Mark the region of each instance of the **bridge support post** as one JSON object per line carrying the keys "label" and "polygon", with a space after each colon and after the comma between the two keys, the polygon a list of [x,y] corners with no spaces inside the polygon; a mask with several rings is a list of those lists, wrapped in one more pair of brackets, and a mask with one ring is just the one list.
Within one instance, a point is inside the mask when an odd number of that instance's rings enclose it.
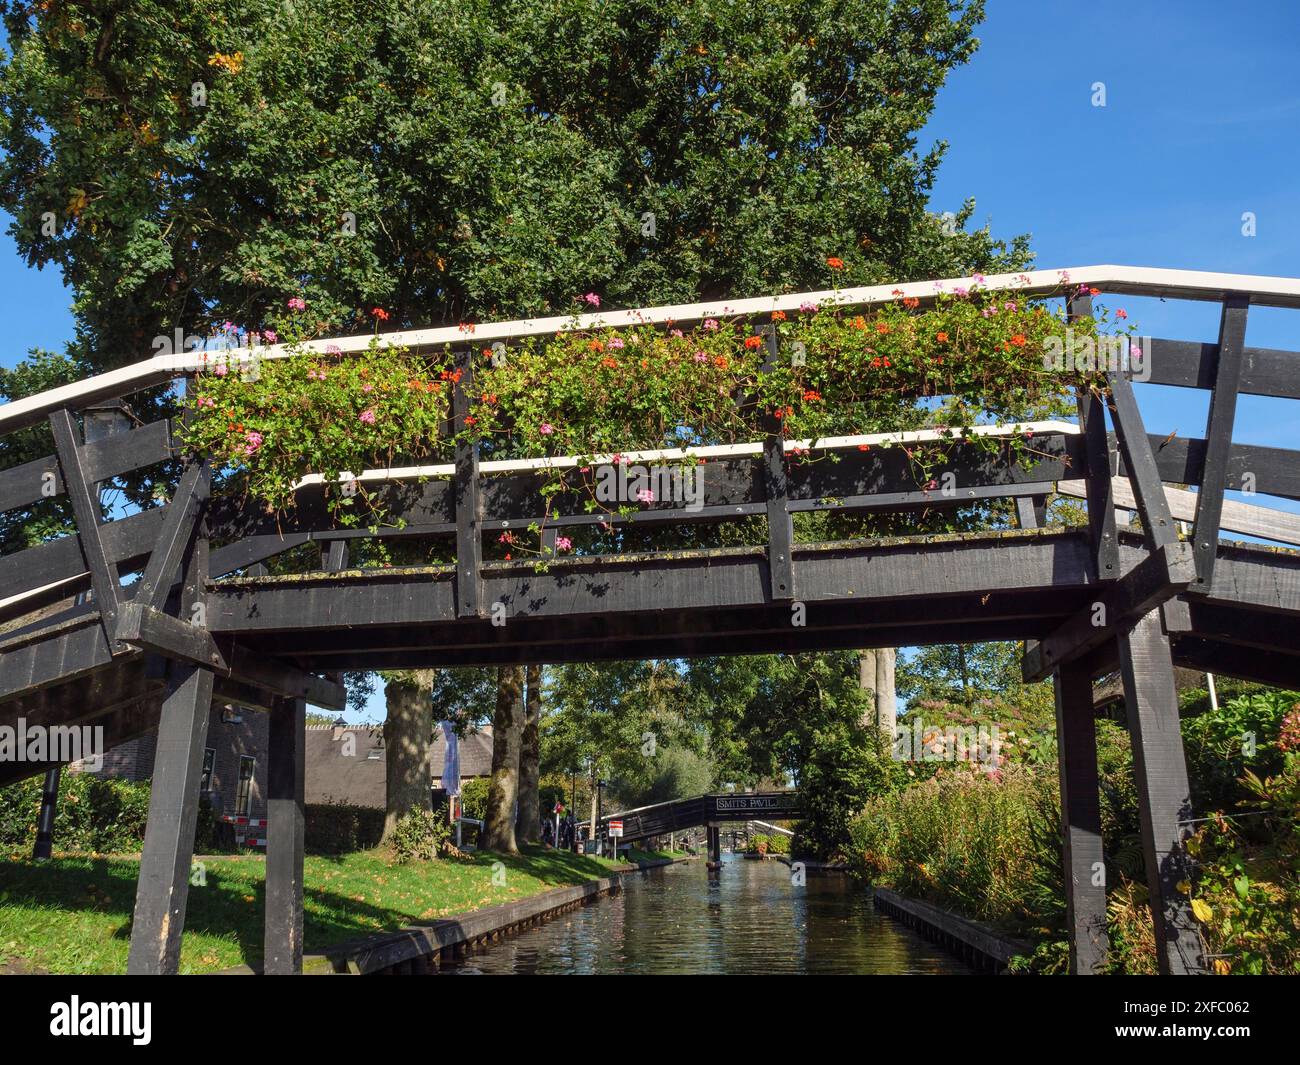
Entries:
{"label": "bridge support post", "polygon": [[1119,653],[1132,748],[1144,857],[1155,932],[1158,969],[1161,974],[1191,974],[1204,972],[1203,949],[1188,899],[1176,885],[1190,877],[1190,859],[1184,844],[1191,812],[1190,791],[1181,737],[1177,695],[1169,640],[1162,628],[1159,610],[1150,612],[1119,638]]}
{"label": "bridge support post", "polygon": [[53,832],[57,806],[58,792],[62,769],[62,765],[55,765],[46,772],[43,787],[41,805],[38,818],[37,833],[33,851],[33,860],[48,860],[52,855]]}
{"label": "bridge support post", "polygon": [[281,701],[271,714],[269,742],[267,850],[264,925],[264,972],[269,975],[299,974],[302,970],[303,938],[303,881],[305,816],[304,811],[305,699]]}
{"label": "bridge support post", "polygon": [[189,664],[173,661],[168,670],[168,691],[162,706],[148,816],[140,868],[127,965],[127,974],[175,974],[178,970],[199,802],[199,787],[214,677],[211,671]]}
{"label": "bridge support post", "polygon": [[706,827],[707,850],[708,854],[706,868],[711,871],[721,870],[721,830],[719,825],[711,824]]}
{"label": "bridge support post", "polygon": [[1060,668],[1055,675],[1056,715],[1063,846],[1063,868],[1067,905],[1067,921],[1070,949],[1070,972],[1087,976],[1099,972],[1107,954],[1106,896],[1091,669],[1075,661]]}

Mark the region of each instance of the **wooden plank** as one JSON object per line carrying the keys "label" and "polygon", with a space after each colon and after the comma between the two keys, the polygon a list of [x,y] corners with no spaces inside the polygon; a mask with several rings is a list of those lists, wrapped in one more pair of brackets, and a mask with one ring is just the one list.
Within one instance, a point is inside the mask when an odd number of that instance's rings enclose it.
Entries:
{"label": "wooden plank", "polygon": [[[793,523],[788,504],[788,487],[782,421],[772,413],[763,418],[768,434],[763,443],[763,477],[768,537],[767,554],[771,598],[787,602],[795,597],[795,582],[793,566]],[[779,358],[779,337],[774,323],[762,327],[767,353],[761,372],[770,372]]]}
{"label": "wooden plank", "polygon": [[1091,671],[1080,664],[1069,664],[1058,670],[1055,679],[1058,767],[1062,814],[1063,864],[1067,906],[1067,929],[1070,945],[1070,969],[1073,974],[1097,975],[1105,964],[1108,948],[1106,905],[1106,890]]}
{"label": "wooden plank", "polygon": [[1130,382],[1121,372],[1106,374],[1110,391],[1109,404],[1119,446],[1132,482],[1143,527],[1143,535],[1151,551],[1176,541],[1177,534],[1169,514],[1161,483],[1161,477],[1151,445],[1143,427],[1142,420]]}
{"label": "wooden plank", "polygon": [[[167,460],[172,454],[171,423],[167,419],[124,433],[78,445],[78,454],[86,476],[92,484],[113,479],[120,475]],[[66,488],[56,456],[47,456],[0,472],[0,512],[26,506],[42,498],[63,493]]]}
{"label": "wooden plank", "polygon": [[133,646],[206,668],[217,674],[234,678],[287,698],[305,698],[317,706],[341,710],[346,708],[346,691],[342,686],[315,676],[290,664],[251,652],[234,641],[215,639],[208,630],[132,601],[123,607],[119,632],[121,640]]}
{"label": "wooden plank", "polygon": [[1206,971],[1199,934],[1190,910],[1190,901],[1176,885],[1192,878],[1192,863],[1185,847],[1193,812],[1180,730],[1179,708],[1169,638],[1163,633],[1158,612],[1151,612],[1119,639],[1119,653],[1132,748],[1149,897],[1154,922],[1158,971],[1162,974],[1188,974]]}
{"label": "wooden plank", "polygon": [[160,720],[147,823],[141,859],[126,972],[135,975],[175,974],[178,970],[199,802],[199,788],[213,683],[212,672],[187,663],[174,664]]}
{"label": "wooden plank", "polygon": [[269,739],[264,954],[264,972],[269,975],[302,973],[303,913],[305,737],[306,700],[296,699],[287,701],[271,714]]}
{"label": "wooden plank", "polygon": [[[1248,486],[1258,493],[1300,499],[1300,451],[1244,444],[1232,444],[1229,450],[1225,487],[1231,490],[1241,490]],[[1183,438],[1173,434],[1166,436],[1151,434],[1147,437],[1155,456],[1161,480],[1177,484],[1200,485],[1207,442],[1200,438]],[[1120,473],[1128,473],[1127,465],[1121,464]]]}
{"label": "wooden plank", "polygon": [[1112,638],[1117,629],[1142,616],[1187,588],[1196,574],[1190,544],[1171,542],[1159,547],[1116,581],[1106,586],[1091,605],[1071,618],[1042,641],[1026,649],[1022,666],[1024,679],[1031,682],[1045,679],[1055,668],[1083,657]]}
{"label": "wooden plank", "polygon": [[[1150,374],[1139,379],[1146,383],[1209,389],[1213,388],[1219,349],[1218,344],[1153,338],[1148,341]],[[1238,393],[1300,399],[1300,352],[1252,347],[1244,347]]]}
{"label": "wooden plank", "polygon": [[[1222,503],[1220,529],[1293,545],[1300,545],[1300,515],[1252,504],[1226,499]],[[1165,486],[1164,492],[1172,519],[1184,521],[1195,521],[1198,493]],[[1117,507],[1135,509],[1136,501],[1128,478],[1116,478],[1114,483],[1115,503]],[[1059,481],[1055,487],[1060,494],[1076,498],[1086,498],[1085,482],[1081,480]]]}
{"label": "wooden plank", "polygon": [[[461,617],[483,617],[485,607],[482,579],[482,530],[480,524],[483,517],[478,446],[464,441],[456,445],[455,492],[457,581],[457,615]],[[469,397],[473,384],[473,349],[462,349],[457,355],[457,368],[460,374],[454,385],[452,404],[453,425],[458,432],[462,429],[469,410]]]}
{"label": "wooden plank", "polygon": [[[83,586],[89,581],[80,535],[76,534],[7,555],[0,559],[0,596],[26,600],[22,593],[40,589],[44,586],[80,576],[86,577]],[[155,508],[102,524],[98,528],[100,543],[110,566],[126,572],[147,560],[164,520],[165,508]],[[65,585],[59,589],[59,598],[70,596],[75,589]]]}
{"label": "wooden plank", "polygon": [[77,527],[78,543],[86,568],[90,572],[98,613],[114,654],[119,649],[114,636],[117,623],[117,612],[122,597],[117,568],[108,557],[100,532],[102,521],[97,491],[86,475],[78,449],[75,426],[70,413],[65,409],[50,414],[50,424],[65,485],[72,506]]}
{"label": "wooden plank", "polygon": [[1250,296],[1243,294],[1235,294],[1223,303],[1219,339],[1219,353],[1206,430],[1206,447],[1196,511],[1194,547],[1197,564],[1197,577],[1192,586],[1192,591],[1203,592],[1211,587],[1217,551],[1228,463],[1230,454]]}
{"label": "wooden plank", "polygon": [[134,602],[158,609],[163,607],[178,576],[185,556],[193,546],[198,534],[199,523],[210,491],[211,473],[208,462],[192,462],[184,471],[171,501],[165,508],[165,516],[159,538],[135,593]]}

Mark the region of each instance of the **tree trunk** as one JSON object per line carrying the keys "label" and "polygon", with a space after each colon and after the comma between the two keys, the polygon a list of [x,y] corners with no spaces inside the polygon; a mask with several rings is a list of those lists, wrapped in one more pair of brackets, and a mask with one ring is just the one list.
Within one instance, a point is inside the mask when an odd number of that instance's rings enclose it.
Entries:
{"label": "tree trunk", "polygon": [[386,805],[383,838],[387,840],[401,817],[414,808],[431,811],[431,783],[429,760],[432,741],[432,716],[431,707],[432,671],[418,671],[398,674],[385,685],[387,713],[383,729],[386,763]]}
{"label": "tree trunk", "polygon": [[519,843],[538,844],[541,838],[539,790],[540,762],[540,718],[542,706],[541,669],[540,665],[527,666],[527,689],[520,755],[518,816],[516,823],[516,835]]}
{"label": "tree trunk", "polygon": [[863,726],[867,726],[878,722],[876,710],[877,660],[877,651],[870,649],[859,650],[859,688],[868,693],[869,707],[864,714]]}
{"label": "tree trunk", "polygon": [[515,807],[518,795],[520,752],[524,711],[523,704],[524,666],[509,666],[498,668],[497,702],[493,722],[493,750],[492,773],[486,807],[483,846],[486,850],[514,854],[518,853],[515,832]]}
{"label": "tree trunk", "polygon": [[897,652],[895,648],[880,648],[875,651],[875,685],[876,725],[886,737],[888,742],[892,745],[897,721],[897,703],[895,685],[895,669]]}

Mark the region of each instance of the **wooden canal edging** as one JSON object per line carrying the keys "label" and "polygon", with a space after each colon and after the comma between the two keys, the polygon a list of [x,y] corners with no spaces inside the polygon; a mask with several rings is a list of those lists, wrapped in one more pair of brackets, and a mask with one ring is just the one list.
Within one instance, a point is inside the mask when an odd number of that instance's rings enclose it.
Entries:
{"label": "wooden canal edging", "polygon": [[[420,975],[437,973],[443,961],[466,957],[479,949],[610,895],[620,893],[625,875],[694,860],[693,855],[674,859],[655,859],[621,867],[608,876],[574,885],[561,886],[528,897],[475,910],[426,925],[414,926],[340,942],[303,958],[303,975]],[[220,975],[256,975],[260,971],[247,965],[221,971]]]}
{"label": "wooden canal edging", "polygon": [[930,940],[947,948],[975,967],[1002,973],[1013,956],[1031,954],[1032,948],[1027,944],[1004,937],[982,924],[959,916],[928,903],[906,898],[889,889],[877,887],[873,889],[873,901],[876,909],[908,926]]}

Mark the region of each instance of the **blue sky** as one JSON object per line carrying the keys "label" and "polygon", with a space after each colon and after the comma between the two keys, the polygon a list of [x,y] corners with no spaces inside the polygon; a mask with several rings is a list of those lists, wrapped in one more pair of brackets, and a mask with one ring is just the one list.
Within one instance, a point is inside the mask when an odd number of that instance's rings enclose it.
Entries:
{"label": "blue sky", "polygon": [[[1296,74],[1300,5],[1296,0],[1186,0],[1180,4],[1119,2],[1057,3],[1046,0],[990,0],[974,62],[952,74],[921,144],[944,138],[951,144],[931,201],[935,211],[956,210],[966,197],[976,197],[975,226],[988,221],[997,236],[1030,233],[1040,269],[1110,263],[1300,277],[1300,206],[1295,175],[1300,168],[1300,78]],[[73,334],[69,295],[55,273],[30,270],[6,235],[0,238],[0,312],[6,325],[0,364],[12,365],[34,344],[57,349]],[[1126,298],[1109,301],[1126,308],[1142,333],[1175,339],[1214,340],[1219,314],[1215,305]],[[1300,424],[1294,402],[1242,396],[1234,435],[1238,442],[1300,448]],[[1149,431],[1202,436],[1208,397],[1188,390],[1139,385],[1138,393]],[[1255,310],[1250,313],[1248,344],[1300,350],[1300,311]],[[1242,236],[1243,213],[1255,214],[1257,235]],[[1105,83],[1105,107],[1092,106],[1096,82]]]}

